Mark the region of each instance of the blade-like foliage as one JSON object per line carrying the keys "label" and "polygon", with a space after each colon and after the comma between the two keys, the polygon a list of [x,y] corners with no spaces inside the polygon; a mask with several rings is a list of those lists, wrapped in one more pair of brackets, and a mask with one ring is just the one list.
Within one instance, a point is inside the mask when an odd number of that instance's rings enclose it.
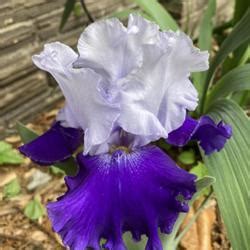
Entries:
{"label": "blade-like foliage", "polygon": [[236,24],[239,21],[244,14],[246,10],[250,7],[250,2],[245,0],[235,0],[234,12],[234,16],[233,20]]}
{"label": "blade-like foliage", "polygon": [[247,10],[245,14],[235,27],[228,37],[225,40],[222,44],[220,49],[215,58],[209,70],[207,81],[210,81],[213,75],[215,70],[220,63],[227,57],[229,53],[233,51],[241,45],[248,41],[250,41],[250,31],[249,27],[250,19],[250,9]]}
{"label": "blade-like foliage", "polygon": [[249,177],[250,163],[249,165],[250,153],[249,148],[250,122],[249,118],[245,115],[243,110],[234,102],[226,99],[222,99],[214,103],[209,113],[217,121],[222,120],[232,126],[233,130],[233,136],[227,143],[224,149],[220,153],[215,153],[208,157],[204,155],[204,160],[210,174],[216,178],[216,183],[213,184],[221,214],[225,223],[228,235],[234,250],[245,250],[249,249],[249,237],[250,233],[249,222],[249,197],[248,193]]}
{"label": "blade-like foliage", "polygon": [[[72,157],[70,157],[70,158],[62,162],[60,162],[53,165],[65,172],[65,174],[69,176],[73,176],[77,174],[78,168],[74,158]],[[27,143],[33,140],[39,136],[38,134],[31,130],[21,123],[19,123],[21,122],[17,123],[17,129],[21,138],[24,143]]]}
{"label": "blade-like foliage", "polygon": [[247,65],[240,66],[232,70],[222,77],[214,86],[211,90],[210,94],[208,95],[207,104],[209,106],[219,98],[225,97],[234,92],[239,91],[246,90],[250,90],[250,64],[245,64]]}
{"label": "blade-like foliage", "polygon": [[[207,8],[204,13],[204,15],[202,19],[199,31],[198,43],[198,47],[202,50],[206,50],[210,51],[212,42],[213,22],[213,18],[215,14],[216,10],[216,0],[209,0]],[[204,84],[206,77],[207,72],[197,72],[199,73],[194,73],[193,76],[194,84],[199,94],[202,92],[202,88],[204,87]]]}
{"label": "blade-like foliage", "polygon": [[200,27],[200,32],[198,40],[198,47],[202,50],[209,50],[211,49],[211,45],[213,26],[213,18],[215,14],[216,10],[216,0],[209,0],[207,8],[204,13],[204,14]]}
{"label": "blade-like foliage", "polygon": [[173,30],[174,31],[178,30],[179,28],[178,24],[176,22],[163,6],[156,0],[135,0],[136,3],[149,15],[153,18],[155,22],[159,25],[162,30],[169,29]]}
{"label": "blade-like foliage", "polygon": [[61,19],[60,28],[58,29],[62,30],[68,19],[71,13],[72,12],[73,12],[76,1],[77,0],[66,0],[66,1],[63,14]]}
{"label": "blade-like foliage", "polygon": [[229,54],[243,44],[249,41],[250,41],[250,30],[249,26],[250,20],[250,7],[248,10],[242,18],[238,23],[230,34],[224,41],[222,44],[220,49],[213,61],[208,72],[204,86],[202,93],[201,100],[201,111],[203,111],[207,91],[209,87],[211,81],[217,68],[225,59]]}
{"label": "blade-like foliage", "polygon": [[111,13],[110,17],[113,17],[121,19],[127,19],[129,15],[135,12],[135,10],[131,8],[132,9],[126,9],[119,11]]}
{"label": "blade-like foliage", "polygon": [[153,18],[145,12],[141,10],[136,10],[135,12],[135,10],[131,8],[132,9],[126,9],[121,11],[115,12],[110,15],[110,17],[113,17],[121,19],[121,20],[126,19],[128,18],[130,14],[135,13],[139,14],[140,15],[146,19],[147,19],[152,22],[155,22],[154,18]]}
{"label": "blade-like foliage", "polygon": [[27,143],[30,142],[38,137],[39,135],[37,134],[32,130],[28,128],[23,124],[20,122],[18,122],[16,127],[19,134],[23,143]]}
{"label": "blade-like foliage", "polygon": [[[234,51],[231,57],[227,57],[224,63],[223,64],[222,73],[227,72],[236,67],[240,65],[243,65],[248,60],[249,56],[249,42],[245,42],[247,43],[243,44],[238,48]],[[234,12],[234,16],[232,20],[232,23],[233,25],[237,23],[242,17],[243,16],[250,6],[250,1],[242,0],[235,0]]]}
{"label": "blade-like foliage", "polygon": [[234,93],[233,94],[231,98],[233,100],[243,108],[246,109],[250,106],[250,90],[246,90],[248,91],[242,91]]}

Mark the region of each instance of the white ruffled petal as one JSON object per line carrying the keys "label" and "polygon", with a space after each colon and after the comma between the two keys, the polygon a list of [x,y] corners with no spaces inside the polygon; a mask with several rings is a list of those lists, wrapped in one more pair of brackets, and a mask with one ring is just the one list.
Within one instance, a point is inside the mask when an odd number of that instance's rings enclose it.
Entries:
{"label": "white ruffled petal", "polygon": [[128,33],[135,36],[137,40],[138,45],[149,44],[153,44],[158,42],[159,40],[159,26],[156,24],[149,21],[145,19],[141,16],[137,14],[131,14],[129,15],[128,26]]}
{"label": "white ruffled petal", "polygon": [[101,76],[89,69],[73,69],[71,65],[77,56],[70,48],[62,44],[56,43],[52,43],[47,45],[42,53],[33,57],[33,60],[36,65],[44,70],[48,71],[57,81],[66,99],[67,104],[69,107],[69,111],[73,113],[73,115],[77,122],[84,131],[84,153],[87,154],[94,145],[100,144],[107,140],[113,127],[113,124],[118,117],[119,113],[119,108],[116,106],[107,102],[101,94],[98,88],[103,80]]}
{"label": "white ruffled petal", "polygon": [[193,111],[197,107],[198,101],[198,94],[192,83],[187,78],[172,83],[166,91],[161,103],[157,116],[163,126],[169,133],[174,130],[181,126],[185,120],[186,116],[186,110]]}
{"label": "white ruffled petal", "polygon": [[118,121],[119,125],[126,131],[135,135],[150,136],[151,140],[156,140],[162,137],[167,137],[167,132],[157,117],[159,107],[165,87],[166,69],[166,64],[162,62],[167,59],[161,55],[161,51],[152,45],[147,45],[143,47],[144,60],[142,67],[138,70],[132,73],[125,79],[123,79],[123,90],[121,94],[121,114]]}
{"label": "white ruffled petal", "polygon": [[161,44],[168,43],[168,46],[164,47],[156,45],[147,46],[143,46],[143,63],[140,69],[134,72],[127,77],[123,84],[123,91],[121,95],[121,115],[119,118],[119,124],[124,130],[130,133],[147,137],[155,140],[161,137],[167,137],[168,133],[176,129],[182,125],[185,119],[187,110],[191,111],[195,109],[198,103],[198,94],[188,77],[192,71],[196,71],[205,70],[208,66],[208,54],[205,52],[199,52],[199,50],[194,48],[189,39],[181,33],[166,32],[161,37]]}
{"label": "white ruffled petal", "polygon": [[55,42],[53,43],[45,44],[44,46],[44,50],[38,55],[33,55],[32,59],[36,66],[43,70],[50,72],[51,71],[59,73],[64,73],[65,69],[67,70],[68,67],[72,68],[72,63],[76,60],[77,56],[73,49],[72,49],[68,46],[59,42]]}
{"label": "white ruffled petal", "polygon": [[169,86],[166,91],[161,103],[158,115],[157,115],[160,121],[168,132],[168,133],[176,129],[182,125],[185,119],[187,110],[192,111],[198,106],[198,95],[197,91],[189,79],[190,73],[193,72],[203,71],[208,69],[208,54],[206,51],[202,52],[197,48],[194,47],[191,39],[183,33],[179,32],[176,33],[170,32],[163,33],[168,40],[169,61],[168,66],[168,74],[167,81]]}
{"label": "white ruffled petal", "polygon": [[85,140],[84,152],[94,154],[107,152],[110,146],[118,140],[117,130],[122,129],[127,132],[131,147],[142,146],[162,137],[166,138],[168,134],[182,125],[185,119],[187,110],[193,111],[196,107],[198,100],[198,93],[188,78],[192,72],[207,70],[208,66],[208,52],[202,52],[193,46],[191,39],[181,32],[160,32],[157,25],[137,15],[133,14],[129,17],[128,28],[125,28],[119,20],[114,18],[93,23],[82,33],[78,43],[79,57],[71,48],[59,43],[46,44],[44,51],[39,55],[33,57],[35,64],[39,67],[51,73],[58,82],[66,98],[66,105],[57,118],[65,126],[80,127],[84,130]]}
{"label": "white ruffled petal", "polygon": [[170,55],[171,60],[172,70],[176,73],[182,73],[186,74],[192,72],[196,72],[203,71],[207,70],[209,66],[208,63],[208,59],[209,55],[207,51],[201,51],[197,48],[193,46],[193,42],[192,41],[188,36],[181,32],[177,32],[172,38],[172,45],[169,45],[172,47],[171,56]]}
{"label": "white ruffled petal", "polygon": [[127,44],[128,36],[127,30],[119,20],[115,18],[111,18],[113,19],[104,20],[96,22],[87,27],[83,33],[82,33],[78,42],[78,48],[80,55],[78,59],[74,64],[75,67],[82,67],[91,68],[105,77],[112,82],[126,75],[136,66],[137,62],[137,53],[130,48]]}
{"label": "white ruffled petal", "polygon": [[61,125],[65,127],[81,128],[81,127],[76,117],[75,116],[74,111],[73,113],[70,107],[66,102],[64,107],[61,109],[59,111],[56,118],[56,121],[60,121]]}

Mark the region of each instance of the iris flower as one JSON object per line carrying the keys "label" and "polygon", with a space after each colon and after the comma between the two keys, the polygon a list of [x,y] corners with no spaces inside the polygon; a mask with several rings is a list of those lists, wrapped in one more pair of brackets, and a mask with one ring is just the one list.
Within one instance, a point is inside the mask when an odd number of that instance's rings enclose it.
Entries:
{"label": "iris flower", "polygon": [[106,238],[105,249],[114,250],[122,250],[127,249],[121,236],[128,230],[136,241],[144,234],[148,237],[146,250],[161,250],[162,246],[158,234],[158,229],[167,234],[171,233],[179,213],[188,211],[188,202],[196,191],[195,182],[196,176],[178,167],[172,159],[152,142],[162,138],[172,145],[183,146],[191,140],[197,140],[207,154],[220,150],[231,135],[231,127],[222,123],[217,124],[207,115],[195,120],[187,115],[187,111],[194,111],[198,103],[198,93],[189,78],[191,72],[204,71],[208,69],[208,52],[202,52],[193,46],[191,39],[182,32],[160,31],[158,26],[133,13],[129,18],[127,28],[116,18],[98,21],[88,26],[78,40],[78,53],[62,43],[57,42],[46,44],[43,51],[38,55],[33,56],[33,61],[37,67],[50,73],[58,83],[65,97],[65,106],[59,113],[54,124],[47,132],[33,141],[20,147],[20,151],[40,165],[48,165],[68,159],[82,143],[84,152],[78,153],[76,157],[79,169],[75,177],[64,177],[68,191],[56,201],[48,204],[48,215],[52,223],[54,231],[60,235],[65,245],[74,250],[80,250],[88,248],[100,249],[100,239]]}

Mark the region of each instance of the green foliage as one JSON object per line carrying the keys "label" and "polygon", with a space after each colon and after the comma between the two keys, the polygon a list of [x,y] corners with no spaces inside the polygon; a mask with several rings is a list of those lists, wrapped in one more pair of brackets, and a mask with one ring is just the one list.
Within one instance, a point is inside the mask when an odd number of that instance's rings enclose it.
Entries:
{"label": "green foliage", "polygon": [[250,9],[248,9],[245,14],[235,27],[228,37],[223,42],[219,51],[216,55],[209,69],[206,79],[201,98],[201,111],[204,111],[204,106],[207,92],[210,85],[212,79],[217,68],[226,58],[229,54],[230,53],[241,46],[241,45],[246,43],[250,41],[250,31],[249,27],[250,19]]}
{"label": "green foliage", "polygon": [[212,36],[214,24],[213,21],[215,15],[216,9],[216,0],[209,0],[207,8],[204,13],[201,23],[199,31],[198,46],[201,50],[206,50],[210,51],[212,44]]}
{"label": "green foliage", "polygon": [[211,78],[212,78],[217,67],[229,54],[231,52],[238,48],[241,45],[245,43],[250,41],[250,31],[249,27],[250,19],[250,9],[248,9],[248,10],[242,18],[237,24],[233,30],[229,35],[223,42],[219,51],[214,59],[212,64],[211,65],[208,73],[207,82],[210,82]]}
{"label": "green foliage", "polygon": [[162,30],[170,29],[174,31],[178,30],[179,28],[178,24],[176,22],[164,7],[156,0],[137,0],[133,1],[136,2],[141,8],[144,11],[150,16],[151,16],[156,23],[158,23],[158,24]]}
{"label": "green foliage", "polygon": [[182,163],[186,165],[190,165],[195,163],[196,160],[195,153],[191,148],[190,150],[181,152],[178,157],[178,160]]}
{"label": "green foliage", "polygon": [[[225,62],[223,64],[222,73],[227,72],[236,67],[245,63],[249,57],[249,52],[248,54],[249,46],[249,42],[245,42],[247,43],[243,44],[232,53],[232,56],[226,58]],[[232,24],[237,24],[237,23],[242,17],[248,9],[250,6],[250,2],[245,0],[235,0],[235,3],[234,16],[232,20]]]}
{"label": "green foliage", "polygon": [[109,16],[112,17],[116,17],[114,18],[124,19],[128,18],[128,16],[132,13],[134,13],[134,10],[132,9],[125,9],[121,11],[114,12]]}
{"label": "green foliage", "polygon": [[19,183],[17,179],[18,178],[16,178],[5,185],[3,190],[3,194],[5,198],[11,198],[16,196],[21,192],[21,188]]}
{"label": "green foliage", "polygon": [[214,102],[219,98],[227,97],[230,94],[234,92],[245,90],[250,90],[250,64],[245,64],[245,65],[237,67],[226,74],[213,86],[208,96],[207,103],[207,105],[211,105]]}
{"label": "green foliage", "polygon": [[221,120],[231,125],[233,129],[233,136],[227,143],[224,149],[220,153],[215,153],[208,157],[204,155],[204,160],[208,170],[209,174],[215,177],[217,181],[213,186],[218,202],[219,208],[227,229],[228,236],[234,249],[249,249],[249,222],[248,218],[249,204],[248,186],[249,182],[249,157],[250,159],[249,148],[250,121],[239,106],[232,101],[224,99],[226,100],[217,100],[211,108],[209,114],[218,121]]}
{"label": "green foliage", "polygon": [[249,46],[248,42],[247,42],[243,44],[238,48],[231,54],[227,57],[222,66],[222,74],[224,74],[231,70],[232,69],[238,66],[243,65],[247,62],[250,57],[249,56]]}
{"label": "green foliage", "polygon": [[75,3],[74,8],[74,14],[76,17],[80,17],[81,15],[82,8],[80,3],[76,2],[78,3]]}
{"label": "green foliage", "polygon": [[0,165],[3,164],[18,164],[16,165],[23,163],[23,158],[15,149],[14,150],[10,144],[3,141],[0,141]]}
{"label": "green foliage", "polygon": [[135,242],[132,238],[130,233],[128,232],[123,235],[123,239],[125,243],[125,244],[127,247],[127,249],[134,250],[140,250],[145,249],[146,244],[147,240],[146,236],[143,235],[141,240],[137,242]]}
{"label": "green foliage", "polygon": [[[62,162],[61,162],[54,164],[54,166],[62,170],[65,174],[69,176],[73,176],[77,174],[78,168],[74,158],[72,157],[70,157],[70,158]],[[39,136],[33,131],[26,127],[21,123],[19,122],[17,125],[17,129],[20,135],[23,142],[26,143],[27,143],[33,140]]]}
{"label": "green foliage", "polygon": [[[200,180],[200,179],[205,177],[209,175],[208,170],[204,164],[205,163],[199,162],[198,163],[198,164],[191,169],[190,172],[191,173],[196,175],[198,180]],[[202,194],[203,195],[207,195],[211,192],[211,188],[209,187],[205,189],[204,190]]]}
{"label": "green foliage", "polygon": [[193,197],[191,201],[192,202],[196,200],[205,189],[209,187],[215,183],[216,183],[216,178],[212,176],[206,175],[208,176],[205,176],[201,178],[196,181],[196,187],[197,191],[195,195]]}
{"label": "green foliage", "polygon": [[28,128],[24,125],[22,123],[18,122],[17,125],[17,130],[20,136],[23,143],[28,143],[37,138],[38,136],[34,131]]}
{"label": "green foliage", "polygon": [[197,176],[198,180],[206,176],[208,176],[208,170],[204,164],[205,163],[199,162],[198,163],[198,164],[191,169],[190,172],[191,173],[195,174]]}
{"label": "green foliage", "polygon": [[167,152],[167,151],[171,149],[171,145],[167,143],[165,139],[162,139],[158,140],[155,144],[156,146],[162,149],[162,150]]}
{"label": "green foliage", "polygon": [[243,108],[247,109],[250,105],[250,90],[246,91],[242,91],[236,92],[232,94],[231,99],[233,100]]}
{"label": "green foliage", "polygon": [[234,12],[234,16],[233,21],[234,19],[234,23],[237,23],[241,18],[250,6],[250,2],[246,0],[235,0]]}
{"label": "green foliage", "polygon": [[80,17],[81,15],[81,9],[83,9],[83,11],[86,15],[89,21],[89,22],[93,22],[94,20],[90,13],[89,12],[85,4],[85,2],[84,0],[80,0],[80,3],[75,0],[66,0],[63,14],[62,16],[60,25],[59,30],[61,31],[65,25],[68,19],[72,13],[73,12],[76,17]]}
{"label": "green foliage", "polygon": [[51,173],[55,175],[61,175],[59,176],[66,174],[64,173],[66,172],[61,169],[55,166],[51,166],[50,169]]}
{"label": "green foliage", "polygon": [[66,1],[63,14],[61,20],[60,26],[60,30],[62,30],[68,19],[71,13],[74,11],[75,7],[76,0],[66,0]]}
{"label": "green foliage", "polygon": [[[247,221],[247,201],[249,198],[247,192],[247,179],[249,168],[249,144],[246,136],[250,134],[250,121],[245,115],[243,110],[236,104],[229,100],[224,100],[219,98],[227,97],[233,93],[237,93],[240,99],[246,95],[238,91],[250,90],[250,68],[249,64],[244,65],[249,57],[248,50],[248,44],[250,40],[250,31],[249,27],[250,19],[250,9],[248,9],[229,35],[222,44],[220,49],[214,59],[208,73],[202,95],[202,110],[206,109],[210,110],[209,114],[218,121],[222,120],[233,127],[233,136],[226,144],[225,148],[220,153],[215,153],[208,157],[203,155],[209,174],[215,177],[217,181],[213,186],[223,220],[224,220],[229,238],[234,249],[248,249],[248,245],[249,225]],[[216,70],[218,67],[227,57],[227,61],[223,66],[222,77],[212,88],[208,95],[207,92]],[[230,58],[228,54],[234,52]]]}
{"label": "green foliage", "polygon": [[[201,50],[206,50],[210,51],[211,50],[212,42],[213,26],[214,28],[213,20],[215,15],[216,9],[216,0],[209,0],[207,8],[202,19],[201,24],[199,29],[198,46]],[[200,95],[203,92],[204,84],[206,77],[207,73],[206,71],[204,72],[199,72],[192,74],[193,78],[194,84]]]}
{"label": "green foliage", "polygon": [[71,157],[63,162],[61,162],[54,164],[54,166],[60,169],[68,176],[75,176],[77,174],[78,168],[77,164],[74,158],[75,157]]}
{"label": "green foliage", "polygon": [[45,215],[45,210],[42,204],[41,205],[40,197],[37,196],[27,204],[24,210],[24,214],[30,219],[32,220],[36,220],[42,218],[43,215]]}

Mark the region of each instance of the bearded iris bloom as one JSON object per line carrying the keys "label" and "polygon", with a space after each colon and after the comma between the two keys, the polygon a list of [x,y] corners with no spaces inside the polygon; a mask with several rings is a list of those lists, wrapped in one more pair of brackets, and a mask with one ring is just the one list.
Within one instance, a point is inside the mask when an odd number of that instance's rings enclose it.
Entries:
{"label": "bearded iris bloom", "polygon": [[62,237],[64,244],[72,249],[81,250],[90,247],[100,250],[100,239],[106,239],[105,248],[115,250],[127,249],[121,237],[125,231],[130,231],[134,239],[139,240],[144,233],[148,238],[146,250],[162,249],[158,233],[158,227],[164,233],[170,233],[180,212],[188,212],[188,202],[196,191],[195,182],[196,176],[178,167],[170,157],[151,142],[164,138],[169,143],[176,146],[183,146],[191,140],[197,140],[207,155],[220,150],[232,135],[231,127],[221,122],[217,125],[208,115],[195,120],[187,115],[187,111],[194,111],[198,103],[198,93],[189,79],[190,73],[208,70],[208,54],[194,47],[191,40],[184,33],[168,31],[161,32],[156,24],[150,22],[137,15],[131,14],[126,28],[118,19],[109,19],[96,22],[87,27],[80,37],[78,44],[78,54],[67,46],[58,42],[47,44],[41,54],[32,57],[35,65],[51,74],[57,81],[66,99],[64,108],[60,111],[55,122],[47,132],[33,141],[20,147],[20,151],[40,165],[47,165],[62,161],[70,157],[80,145],[84,143],[83,150],[76,157],[79,168],[77,176],[64,178],[69,190],[56,201],[48,204],[48,214],[54,229]]}

